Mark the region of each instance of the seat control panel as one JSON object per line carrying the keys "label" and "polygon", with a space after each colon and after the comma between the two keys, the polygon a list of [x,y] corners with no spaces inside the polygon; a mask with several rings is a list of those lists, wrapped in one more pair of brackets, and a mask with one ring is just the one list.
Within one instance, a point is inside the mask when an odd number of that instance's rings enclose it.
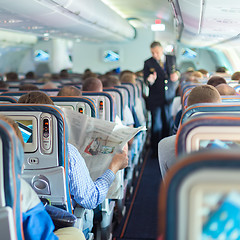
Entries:
{"label": "seat control panel", "polygon": [[52,119],[50,114],[44,113],[41,116],[40,127],[41,147],[41,152],[45,154],[49,154],[52,152],[53,138]]}

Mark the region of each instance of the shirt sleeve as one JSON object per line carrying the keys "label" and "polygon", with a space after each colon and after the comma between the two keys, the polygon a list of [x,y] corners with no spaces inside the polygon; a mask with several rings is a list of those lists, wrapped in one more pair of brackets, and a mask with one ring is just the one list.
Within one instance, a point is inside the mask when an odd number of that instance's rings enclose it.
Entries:
{"label": "shirt sleeve", "polygon": [[81,206],[88,209],[92,209],[96,208],[99,204],[103,202],[106,197],[109,188],[115,178],[115,174],[109,169],[105,171],[103,175],[94,181],[91,179],[89,171],[86,165],[84,160],[76,148],[72,144],[68,144],[69,168],[69,173],[68,173],[70,189],[71,194],[74,200]]}

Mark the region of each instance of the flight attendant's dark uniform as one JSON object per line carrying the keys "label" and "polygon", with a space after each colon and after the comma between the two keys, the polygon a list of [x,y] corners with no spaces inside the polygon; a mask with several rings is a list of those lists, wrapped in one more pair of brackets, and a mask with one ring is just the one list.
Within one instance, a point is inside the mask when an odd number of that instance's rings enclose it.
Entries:
{"label": "flight attendant's dark uniform", "polygon": [[[176,57],[171,55],[166,55],[166,60],[162,67],[160,63],[152,57],[144,62],[144,81],[148,84],[149,88],[149,95],[147,99],[147,107],[151,112],[152,119],[151,140],[151,146],[153,151],[153,155],[157,157],[158,147],[158,143],[163,137],[169,136],[173,123],[171,115],[171,110],[173,98],[175,97],[175,92],[178,85],[178,81],[173,83],[170,79],[170,74],[176,71]],[[147,79],[149,75],[155,72],[157,73],[157,78],[151,86],[148,82]]]}

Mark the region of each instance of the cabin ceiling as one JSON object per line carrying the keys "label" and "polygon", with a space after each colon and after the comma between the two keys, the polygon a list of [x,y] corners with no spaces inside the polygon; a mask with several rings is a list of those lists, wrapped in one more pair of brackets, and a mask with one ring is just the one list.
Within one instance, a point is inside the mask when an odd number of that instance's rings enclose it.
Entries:
{"label": "cabin ceiling", "polygon": [[227,47],[231,41],[231,46],[239,45],[240,7],[239,0],[230,0],[226,1],[214,0],[23,0],[19,1],[13,0],[0,0],[0,29],[4,29],[33,34],[44,38],[53,37],[67,38],[91,42],[102,41],[126,41],[133,40],[135,36],[135,32],[130,23],[134,24],[135,28],[141,27],[148,28],[154,23],[156,19],[160,19],[166,26],[166,31],[173,32],[173,27],[167,27],[167,25],[172,25],[173,16],[175,16],[175,29],[176,37],[180,42],[189,46],[197,47],[220,46]]}

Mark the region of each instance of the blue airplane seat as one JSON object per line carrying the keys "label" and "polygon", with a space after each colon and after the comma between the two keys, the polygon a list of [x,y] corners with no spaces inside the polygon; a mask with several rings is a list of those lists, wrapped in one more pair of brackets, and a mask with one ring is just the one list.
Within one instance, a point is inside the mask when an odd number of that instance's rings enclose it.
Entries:
{"label": "blue airplane seat", "polygon": [[0,225],[1,239],[5,239],[18,240],[24,239],[22,228],[22,224],[21,209],[20,205],[21,201],[20,188],[20,179],[21,169],[24,157],[23,156],[23,152],[21,144],[16,135],[13,129],[9,124],[2,120],[0,120],[0,184],[0,220],[1,224]]}
{"label": "blue airplane seat", "polygon": [[67,174],[68,172],[68,157],[67,144],[68,134],[65,117],[62,111],[58,107],[50,105],[32,104],[2,104],[0,107],[0,112],[5,115],[7,115],[18,122],[19,126],[22,131],[25,140],[24,155],[24,164],[25,166],[22,177],[29,183],[41,198],[49,199],[52,205],[59,206],[65,208],[68,212],[72,213],[71,198],[70,194]]}
{"label": "blue airplane seat", "polygon": [[188,118],[194,114],[198,114],[200,112],[236,112],[240,111],[240,104],[236,102],[237,103],[204,103],[196,104],[192,105],[185,109],[185,110],[182,115],[180,123],[180,125],[184,123]]}
{"label": "blue airplane seat", "polygon": [[98,116],[97,109],[95,104],[93,100],[89,98],[85,97],[61,96],[52,96],[50,97],[54,103],[55,104],[63,108],[69,108],[76,111],[87,115],[91,117],[95,117]]}
{"label": "blue airplane seat", "polygon": [[240,102],[240,95],[222,95],[221,98],[223,103],[229,103]]}
{"label": "blue airplane seat", "polygon": [[109,121],[114,121],[115,119],[114,107],[114,103],[113,99],[111,95],[105,92],[98,92],[84,91],[86,92],[82,92],[82,96],[94,99],[96,106],[97,106],[98,118],[101,119]]}
{"label": "blue airplane seat", "polygon": [[115,88],[104,88],[103,91],[108,93],[112,95],[113,95],[114,99],[115,107],[115,112],[116,116],[117,116],[121,119],[119,120],[123,120],[123,96],[120,90]]}
{"label": "blue airplane seat", "polygon": [[0,101],[1,105],[3,103],[17,103],[17,98],[16,97],[8,96],[4,96],[0,95]]}
{"label": "blue airplane seat", "polygon": [[240,132],[240,112],[234,112],[230,113],[222,112],[202,112],[197,115],[193,116],[186,121],[179,129],[176,138],[176,155],[179,156],[183,154],[189,153],[193,151],[198,151],[205,148],[215,148],[220,149],[222,148],[227,149],[236,148],[240,148],[240,140],[239,136]]}
{"label": "blue airplane seat", "polygon": [[158,239],[170,240],[195,239],[231,239],[234,235],[238,240],[240,236],[238,228],[240,221],[239,217],[240,209],[239,199],[240,195],[239,180],[240,182],[240,153],[239,149],[232,150],[220,149],[208,149],[208,150],[192,153],[181,158],[166,174],[164,183],[162,183],[159,194],[158,207]]}

